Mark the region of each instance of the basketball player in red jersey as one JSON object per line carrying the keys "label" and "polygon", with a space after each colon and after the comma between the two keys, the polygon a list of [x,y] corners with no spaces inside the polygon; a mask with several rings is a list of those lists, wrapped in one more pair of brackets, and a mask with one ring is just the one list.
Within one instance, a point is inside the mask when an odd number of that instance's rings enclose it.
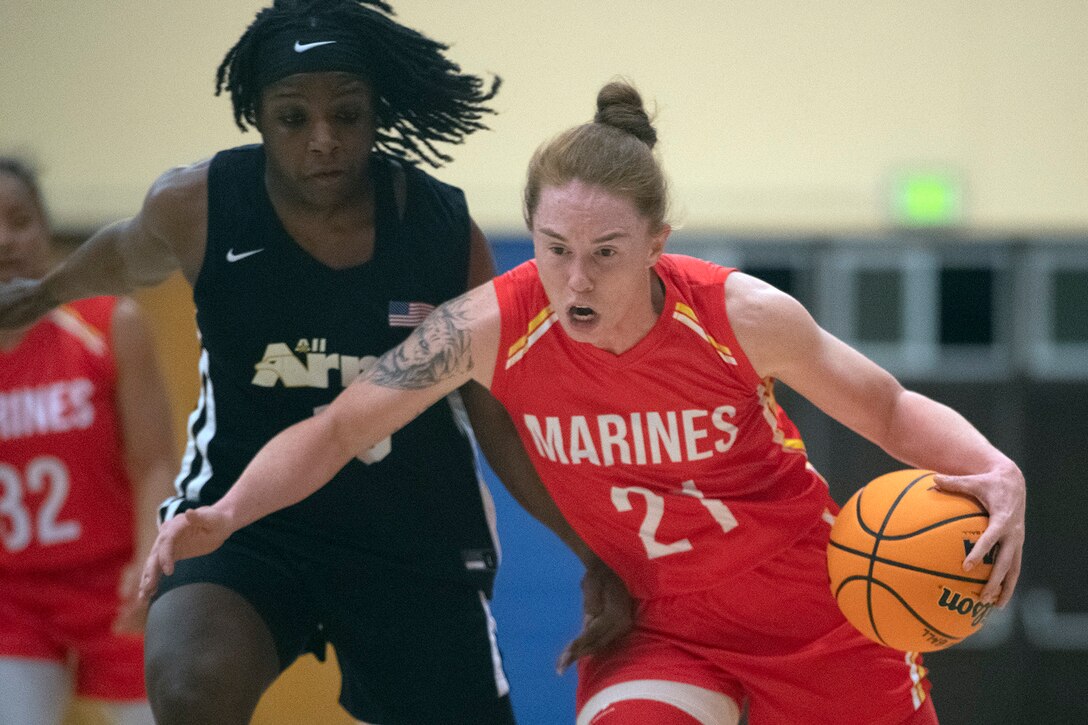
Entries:
{"label": "basketball player in red jersey", "polygon": [[[167,392],[158,371],[150,330],[132,300],[101,296],[57,308],[27,329],[0,332],[0,723],[60,724],[72,694],[102,701],[113,723],[152,723],[144,687],[141,627],[145,613],[131,605],[141,565],[155,537],[155,507],[170,491],[176,462]],[[43,276],[49,263],[49,228],[36,180],[29,168],[18,159],[0,158],[0,281]]]}
{"label": "basketball player in red jersey", "polygon": [[216,548],[230,532],[317,489],[355,454],[403,425],[434,400],[470,379],[478,380],[507,407],[549,491],[573,527],[639,599],[635,629],[616,648],[581,661],[577,723],[735,725],[746,706],[750,723],[935,723],[936,717],[920,657],[869,643],[842,618],[829,591],[824,552],[836,510],[795,429],[773,399],[773,380],[781,380],[842,422],[909,465],[944,472],[934,479],[942,489],[972,494],[988,508],[991,522],[963,564],[968,570],[996,545],[1001,545],[982,599],[1006,603],[1017,583],[1024,535],[1025,484],[1020,470],[955,411],[904,388],[889,374],[821,329],[793,298],[747,275],[692,258],[663,254],[667,237],[665,180],[651,150],[657,137],[636,90],[616,82],[601,89],[595,121],[572,129],[539,148],[530,165],[524,201],[536,259],[438,308],[415,333],[344,391],[325,413],[282,432],[256,457],[229,494],[213,506],[192,510],[164,525],[141,584],[144,597],[175,561]]}

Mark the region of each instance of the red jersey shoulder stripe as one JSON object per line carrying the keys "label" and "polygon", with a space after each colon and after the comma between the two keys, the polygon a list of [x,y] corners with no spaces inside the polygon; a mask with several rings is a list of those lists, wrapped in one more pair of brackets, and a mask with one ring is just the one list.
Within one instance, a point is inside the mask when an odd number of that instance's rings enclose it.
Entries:
{"label": "red jersey shoulder stripe", "polygon": [[693,309],[684,303],[677,301],[672,317],[695,333],[711,346],[724,362],[737,366],[737,361],[728,347],[718,342],[703,327]]}
{"label": "red jersey shoulder stripe", "polygon": [[525,334],[518,338],[509,348],[505,368],[509,369],[521,359],[533,345],[539,339],[558,321],[558,317],[549,305],[545,307],[530,320]]}
{"label": "red jersey shoulder stripe", "polygon": [[70,334],[82,343],[87,350],[99,357],[105,356],[108,351],[108,344],[102,332],[84,319],[75,308],[69,305],[63,305],[49,313],[49,319],[59,328]]}

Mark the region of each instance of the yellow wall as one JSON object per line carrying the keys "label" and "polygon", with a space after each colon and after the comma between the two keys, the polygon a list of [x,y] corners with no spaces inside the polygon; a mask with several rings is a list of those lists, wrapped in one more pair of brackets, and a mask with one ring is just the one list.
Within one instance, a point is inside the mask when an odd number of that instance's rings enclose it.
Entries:
{"label": "yellow wall", "polygon": [[[668,0],[550,0],[396,0],[400,19],[453,46],[452,55],[466,71],[500,73],[506,81],[491,132],[473,137],[442,176],[465,187],[477,219],[490,232],[520,228],[519,191],[526,160],[543,137],[590,116],[595,91],[614,74],[627,74],[658,104],[663,156],[673,179],[679,217],[688,227],[760,231],[875,228],[887,224],[887,181],[903,166],[932,165],[962,173],[967,190],[966,225],[979,231],[1088,227],[1088,4],[1080,0]],[[263,3],[259,0],[4,0],[0,5],[0,109],[0,149],[26,149],[44,164],[46,186],[61,223],[81,226],[132,213],[150,182],[167,167],[200,159],[220,147],[257,138],[233,128],[228,99],[212,95],[214,68]]]}

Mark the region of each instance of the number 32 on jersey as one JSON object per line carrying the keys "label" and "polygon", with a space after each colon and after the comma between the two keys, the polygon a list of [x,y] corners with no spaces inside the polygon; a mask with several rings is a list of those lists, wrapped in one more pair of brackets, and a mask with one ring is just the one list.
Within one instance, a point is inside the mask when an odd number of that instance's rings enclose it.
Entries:
{"label": "number 32 on jersey", "polygon": [[[50,456],[40,456],[29,461],[22,472],[9,464],[0,463],[0,519],[7,519],[7,523],[0,521],[0,532],[5,548],[10,552],[15,553],[27,548],[35,537],[41,545],[54,545],[78,539],[81,533],[81,524],[77,521],[57,521],[58,515],[67,499],[70,487],[69,471],[60,459]],[[46,494],[35,516],[29,509],[24,499],[24,491],[31,494]]]}

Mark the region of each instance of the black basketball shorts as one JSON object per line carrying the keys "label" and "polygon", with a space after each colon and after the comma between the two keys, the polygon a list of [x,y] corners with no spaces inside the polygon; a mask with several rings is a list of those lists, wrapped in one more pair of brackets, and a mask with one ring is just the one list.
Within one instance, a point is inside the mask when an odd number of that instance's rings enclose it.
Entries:
{"label": "black basketball shorts", "polygon": [[275,641],[282,671],[308,650],[323,660],[326,641],[333,646],[340,666],[342,681],[340,703],[355,718],[380,725],[511,725],[514,721],[491,613],[484,594],[468,584],[431,579],[391,567],[350,563],[335,567],[321,560],[292,558],[269,546],[266,536],[251,536],[243,529],[210,555],[177,562],[174,574],[161,580],[156,596],[189,583],[215,583],[242,595],[264,619]]}

